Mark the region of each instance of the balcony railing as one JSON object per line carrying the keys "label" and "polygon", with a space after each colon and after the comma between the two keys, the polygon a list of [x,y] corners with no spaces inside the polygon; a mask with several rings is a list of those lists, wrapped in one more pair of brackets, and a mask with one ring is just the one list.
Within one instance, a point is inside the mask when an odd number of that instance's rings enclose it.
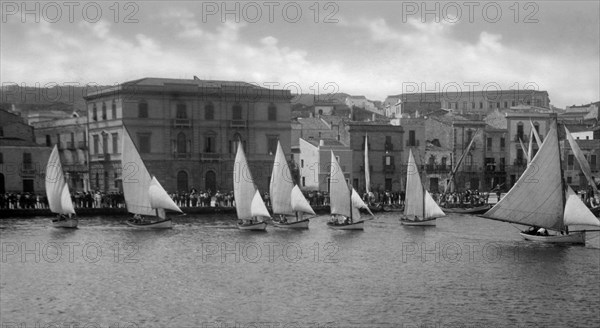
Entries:
{"label": "balcony railing", "polygon": [[393,147],[394,148],[392,143],[385,143],[384,150],[387,151],[393,151]]}
{"label": "balcony railing", "polygon": [[406,146],[409,147],[418,147],[419,145],[419,140],[415,140],[412,142],[409,141],[411,140],[407,140],[406,142]]}
{"label": "balcony railing", "polygon": [[78,148],[83,150],[87,149],[87,146],[85,142],[83,141],[79,141],[78,144]]}
{"label": "balcony railing", "polygon": [[244,120],[231,120],[230,122],[230,126],[233,127],[246,127],[246,121]]}
{"label": "balcony railing", "polygon": [[385,165],[383,168],[384,172],[387,173],[393,173],[395,170],[395,165]]}
{"label": "balcony railing", "polygon": [[520,139],[523,142],[528,142],[529,140],[528,136],[523,134],[523,135],[516,134],[513,139],[515,142],[519,142]]}
{"label": "balcony railing", "polygon": [[189,119],[176,118],[178,119],[173,119],[172,122],[174,128],[190,128],[192,125],[191,120]]}
{"label": "balcony railing", "polygon": [[72,150],[76,149],[75,148],[75,143],[73,142],[67,142],[67,149]]}
{"label": "balcony railing", "polygon": [[179,153],[175,152],[174,154],[173,152],[173,158],[177,160],[191,159],[191,153]]}
{"label": "balcony railing", "polygon": [[425,166],[425,170],[428,172],[450,172],[452,168],[451,167],[450,165],[434,164],[428,164],[426,165]]}
{"label": "balcony railing", "polygon": [[217,161],[221,159],[221,154],[217,153],[201,153],[200,156],[200,160],[205,161]]}
{"label": "balcony railing", "polygon": [[33,176],[36,174],[36,170],[33,165],[33,164],[28,163],[24,163],[21,168],[21,176]]}

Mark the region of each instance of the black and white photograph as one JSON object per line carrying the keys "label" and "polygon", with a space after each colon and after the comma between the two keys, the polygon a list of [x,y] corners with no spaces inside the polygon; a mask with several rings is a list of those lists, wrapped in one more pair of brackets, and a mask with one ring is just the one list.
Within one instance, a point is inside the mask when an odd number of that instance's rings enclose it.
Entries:
{"label": "black and white photograph", "polygon": [[56,1],[0,0],[0,328],[381,328],[600,327],[600,0],[513,0],[486,1],[298,0],[250,1],[134,0]]}

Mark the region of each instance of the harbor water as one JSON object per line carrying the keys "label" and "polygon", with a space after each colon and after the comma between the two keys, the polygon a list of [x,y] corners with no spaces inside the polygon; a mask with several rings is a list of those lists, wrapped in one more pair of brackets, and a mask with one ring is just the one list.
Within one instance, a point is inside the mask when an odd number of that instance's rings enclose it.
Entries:
{"label": "harbor water", "polygon": [[152,231],[133,230],[124,224],[125,218],[83,217],[74,231],[51,228],[49,218],[0,219],[2,251],[0,266],[0,319],[3,328],[58,327],[191,327],[540,327],[600,327],[600,250],[577,246],[556,246],[531,243],[520,239],[517,226],[466,215],[453,215],[437,220],[437,227],[405,227],[400,225],[397,213],[385,213],[366,223],[364,231],[334,231],[325,225],[328,216],[315,217],[306,231],[288,231],[269,226],[266,232],[238,231],[233,215],[175,216],[173,230]]}

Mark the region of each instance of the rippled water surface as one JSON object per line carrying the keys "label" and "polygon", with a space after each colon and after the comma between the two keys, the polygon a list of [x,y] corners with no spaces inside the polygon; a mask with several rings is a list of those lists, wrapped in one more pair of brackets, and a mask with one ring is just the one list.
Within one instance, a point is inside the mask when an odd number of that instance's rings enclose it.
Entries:
{"label": "rippled water surface", "polygon": [[51,229],[49,219],[4,219],[0,221],[2,248],[0,267],[0,317],[3,327],[18,323],[27,328],[50,323],[77,323],[82,327],[337,327],[600,327],[600,250],[576,246],[548,246],[522,241],[513,225],[467,216],[451,216],[438,220],[437,228],[401,227],[396,215],[385,213],[366,223],[364,232],[334,231],[325,226],[326,217],[314,218],[308,231],[286,231],[269,226],[266,233],[238,231],[231,216],[196,216],[176,217],[174,229],[162,231],[131,230],[123,224],[124,218],[81,218],[79,230]]}

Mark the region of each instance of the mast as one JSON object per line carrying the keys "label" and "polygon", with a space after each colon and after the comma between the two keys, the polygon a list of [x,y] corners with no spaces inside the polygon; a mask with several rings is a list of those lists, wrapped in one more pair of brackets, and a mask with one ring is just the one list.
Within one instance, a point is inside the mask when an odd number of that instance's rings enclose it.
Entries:
{"label": "mast", "polygon": [[566,226],[564,224],[564,210],[566,202],[565,187],[564,173],[563,171],[560,146],[558,135],[558,122],[557,115],[558,114],[554,113],[552,114],[556,128],[557,133],[556,135],[557,143],[558,155],[560,171],[561,182],[562,188],[561,187],[562,195],[562,210],[563,208],[562,215],[563,220],[562,223],[562,229],[566,229]]}

